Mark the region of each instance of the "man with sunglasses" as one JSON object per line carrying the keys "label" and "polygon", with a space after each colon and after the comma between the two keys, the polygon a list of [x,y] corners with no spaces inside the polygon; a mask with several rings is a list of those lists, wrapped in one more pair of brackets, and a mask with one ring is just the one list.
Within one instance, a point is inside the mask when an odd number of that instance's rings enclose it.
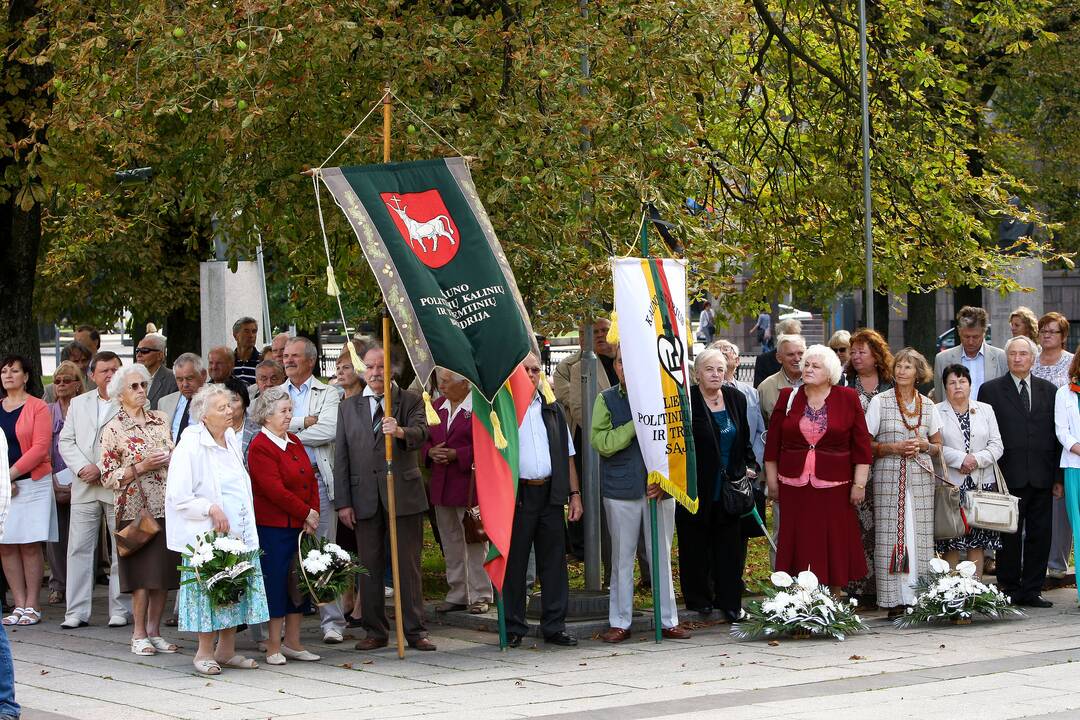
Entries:
{"label": "man with sunglasses", "polygon": [[145,366],[151,377],[150,385],[147,394],[151,410],[157,410],[160,400],[167,395],[177,392],[178,388],[173,371],[165,366],[166,337],[157,333],[149,333],[140,340],[135,351],[135,361]]}

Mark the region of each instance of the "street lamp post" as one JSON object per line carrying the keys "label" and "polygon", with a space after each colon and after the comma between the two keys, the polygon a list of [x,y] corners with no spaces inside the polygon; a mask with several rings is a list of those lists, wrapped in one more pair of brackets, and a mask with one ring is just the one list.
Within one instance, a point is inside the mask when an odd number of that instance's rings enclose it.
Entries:
{"label": "street lamp post", "polygon": [[874,299],[872,222],[872,207],[870,165],[870,133],[868,102],[866,0],[859,0],[860,80],[862,134],[862,157],[863,179],[865,261],[865,326],[870,329],[874,329]]}

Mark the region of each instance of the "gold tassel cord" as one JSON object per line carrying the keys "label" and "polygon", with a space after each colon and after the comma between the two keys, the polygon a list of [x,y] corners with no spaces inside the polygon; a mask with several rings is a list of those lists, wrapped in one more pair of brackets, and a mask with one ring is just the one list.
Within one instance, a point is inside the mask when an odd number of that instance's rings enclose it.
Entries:
{"label": "gold tassel cord", "polygon": [[542,371],[541,375],[540,388],[545,401],[549,404],[553,404],[557,401],[547,377]]}
{"label": "gold tassel cord", "polygon": [[426,421],[429,426],[435,425],[439,425],[441,421],[440,417],[432,405],[430,394],[425,390],[423,393],[423,399],[425,407]]}
{"label": "gold tassel cord", "polygon": [[326,291],[328,296],[338,297],[340,294],[340,290],[337,283],[333,267],[331,265],[327,265],[326,269],[327,281],[327,289]]}
{"label": "gold tassel cord", "polygon": [[606,336],[607,343],[614,345],[619,343],[619,335],[617,314],[614,310],[611,314],[610,322],[610,326]]}
{"label": "gold tassel cord", "polygon": [[508,444],[502,430],[500,421],[498,416],[493,409],[490,413],[489,417],[492,427],[493,440],[496,448],[501,450],[506,448]]}
{"label": "gold tassel cord", "polygon": [[366,366],[360,358],[356,351],[354,341],[350,340],[346,342],[354,369],[357,374],[362,374],[366,372]]}

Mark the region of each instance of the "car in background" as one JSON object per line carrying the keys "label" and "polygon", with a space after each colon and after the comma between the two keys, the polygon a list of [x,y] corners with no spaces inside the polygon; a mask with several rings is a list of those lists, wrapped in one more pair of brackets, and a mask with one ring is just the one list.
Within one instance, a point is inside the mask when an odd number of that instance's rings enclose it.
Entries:
{"label": "car in background", "polygon": [[781,321],[791,319],[802,321],[812,319],[813,315],[809,311],[800,310],[789,305],[783,303],[776,305],[779,311],[778,318]]}
{"label": "car in background", "polygon": [[[936,343],[937,352],[941,352],[959,345],[959,337],[955,326],[938,335]],[[985,338],[986,343],[992,344],[992,328],[988,325]]]}

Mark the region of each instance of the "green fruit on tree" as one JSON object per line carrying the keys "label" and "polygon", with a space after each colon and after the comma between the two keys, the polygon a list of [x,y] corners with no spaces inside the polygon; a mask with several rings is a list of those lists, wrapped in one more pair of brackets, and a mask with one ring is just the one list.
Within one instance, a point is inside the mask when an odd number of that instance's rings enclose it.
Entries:
{"label": "green fruit on tree", "polygon": [[638,48],[635,44],[631,44],[629,47],[630,52],[633,54],[633,53],[637,53],[638,49]]}
{"label": "green fruit on tree", "polygon": [[242,52],[247,50],[248,44],[242,39],[238,39],[236,42],[236,48]]}
{"label": "green fruit on tree", "polygon": [[175,27],[172,31],[172,36],[176,39],[182,39],[186,34],[185,30],[181,27]]}
{"label": "green fruit on tree", "polygon": [[120,119],[123,115],[123,111],[120,109],[115,109],[113,113],[113,117],[116,119]]}
{"label": "green fruit on tree", "polygon": [[550,72],[550,71],[545,68],[546,69],[540,69],[538,74],[541,79],[545,79],[549,77],[551,73]]}
{"label": "green fruit on tree", "polygon": [[242,111],[247,109],[248,105],[248,104],[245,100],[241,99],[237,102],[237,108]]}
{"label": "green fruit on tree", "polygon": [[413,134],[417,132],[417,129],[415,125],[411,124],[409,124],[406,129],[408,134]]}
{"label": "green fruit on tree", "polygon": [[615,132],[619,132],[621,129],[621,123],[617,122],[616,122],[611,125],[611,130]]}
{"label": "green fruit on tree", "polygon": [[527,175],[524,175],[520,177],[520,183],[524,185],[528,185],[532,182],[531,178]]}
{"label": "green fruit on tree", "polygon": [[537,157],[533,159],[533,164],[536,169],[542,169],[544,166],[544,162],[542,158]]}

